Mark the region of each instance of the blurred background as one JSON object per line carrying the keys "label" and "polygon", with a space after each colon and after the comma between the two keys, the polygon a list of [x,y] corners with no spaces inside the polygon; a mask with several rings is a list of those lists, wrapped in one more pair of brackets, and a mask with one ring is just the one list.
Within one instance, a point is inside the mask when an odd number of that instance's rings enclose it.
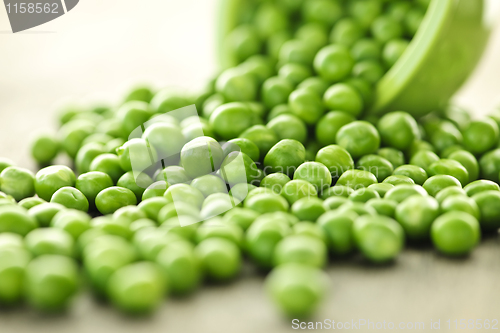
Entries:
{"label": "blurred background", "polygon": [[[51,22],[24,32],[12,34],[5,10],[0,9],[0,155],[13,159],[18,165],[36,169],[28,154],[30,137],[37,132],[55,130],[55,115],[58,106],[69,101],[87,103],[119,101],[126,89],[135,83],[147,83],[157,88],[175,86],[190,90],[200,89],[217,70],[216,54],[217,0],[105,0],[82,0],[74,10]],[[397,267],[367,267],[355,262],[338,263],[329,270],[333,287],[326,305],[318,315],[318,319],[355,320],[361,318],[382,321],[425,321],[441,319],[441,326],[447,319],[495,319],[500,309],[496,300],[500,294],[497,281],[500,268],[497,252],[499,241],[495,238],[486,241],[471,258],[455,261],[441,258],[428,249],[408,250],[400,258]],[[86,295],[82,295],[70,313],[55,317],[44,317],[21,310],[0,313],[1,332],[136,332],[147,329],[149,333],[160,332],[292,332],[291,321],[282,320],[267,300],[262,289],[262,276],[249,275],[229,286],[206,288],[189,299],[169,300],[153,318],[135,319],[125,318]],[[500,104],[500,28],[493,32],[490,44],[479,67],[455,98],[456,103],[468,108],[476,115],[487,113]]]}

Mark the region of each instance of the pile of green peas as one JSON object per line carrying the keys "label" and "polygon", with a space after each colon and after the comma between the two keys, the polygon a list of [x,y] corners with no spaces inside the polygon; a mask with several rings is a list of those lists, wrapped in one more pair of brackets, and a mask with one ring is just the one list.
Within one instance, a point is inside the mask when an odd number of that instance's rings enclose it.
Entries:
{"label": "pile of green peas", "polygon": [[[124,312],[137,313],[152,312],[168,294],[180,296],[195,292],[204,282],[225,283],[238,277],[245,257],[269,275],[265,284],[269,295],[289,317],[312,315],[326,293],[330,279],[323,270],[330,260],[360,254],[373,264],[395,261],[407,242],[432,242],[439,252],[448,256],[465,256],[479,244],[482,233],[495,232],[500,226],[500,110],[480,120],[472,120],[468,112],[454,107],[446,107],[418,120],[400,110],[378,118],[366,114],[373,99],[373,86],[403,53],[423,18],[429,0],[278,0],[274,1],[247,1],[236,28],[228,35],[225,47],[235,65],[221,73],[201,94],[192,95],[140,86],[131,90],[118,107],[65,108],[60,114],[58,135],[44,134],[34,140],[31,153],[40,168],[35,174],[2,157],[0,163],[0,303],[11,305],[24,301],[43,312],[66,308],[80,288],[80,277],[85,276],[94,292]],[[194,104],[201,117],[174,116],[168,112]],[[66,154],[74,161],[71,167],[52,164],[59,154]],[[143,131],[138,137],[133,133],[143,125]]]}

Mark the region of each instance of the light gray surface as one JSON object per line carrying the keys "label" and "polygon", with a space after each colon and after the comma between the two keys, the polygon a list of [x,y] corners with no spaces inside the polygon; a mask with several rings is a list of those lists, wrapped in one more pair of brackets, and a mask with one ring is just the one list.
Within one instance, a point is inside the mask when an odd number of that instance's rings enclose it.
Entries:
{"label": "light gray surface", "polygon": [[[20,165],[35,168],[28,156],[29,138],[35,131],[53,129],[54,103],[67,95],[79,100],[117,99],[128,82],[153,82],[157,87],[176,85],[186,88],[200,87],[215,70],[214,42],[215,0],[153,0],[147,1],[117,0],[84,0],[68,15],[26,33],[10,35],[5,13],[0,9],[0,155],[12,158]],[[441,320],[442,330],[447,319],[500,319],[499,286],[500,266],[498,237],[492,237],[483,243],[471,257],[464,260],[451,260],[437,255],[429,248],[406,250],[393,266],[373,267],[355,259],[343,262],[333,262],[328,270],[332,288],[316,319],[391,321],[424,321],[428,332],[430,320]],[[283,319],[266,298],[262,286],[263,277],[249,272],[229,286],[209,286],[184,300],[168,300],[152,318],[134,319],[124,317],[109,307],[93,300],[88,293],[81,293],[74,307],[66,314],[55,316],[42,316],[27,309],[0,311],[0,332],[44,333],[89,332],[101,333],[155,332],[292,332],[291,321]],[[497,31],[481,65],[457,98],[460,103],[472,109],[476,115],[484,114],[500,103],[500,32]]]}

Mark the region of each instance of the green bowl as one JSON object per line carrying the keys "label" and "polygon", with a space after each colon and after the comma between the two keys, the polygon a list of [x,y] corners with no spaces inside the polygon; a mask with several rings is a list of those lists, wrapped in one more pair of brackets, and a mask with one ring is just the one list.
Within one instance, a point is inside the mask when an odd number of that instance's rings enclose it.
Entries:
{"label": "green bowl", "polygon": [[[490,28],[485,21],[485,0],[431,0],[427,13],[418,31],[404,54],[379,82],[376,88],[376,100],[369,113],[376,115],[380,115],[390,111],[403,110],[408,112],[416,117],[420,117],[445,105],[453,95],[467,79],[477,64],[485,48],[490,32]],[[237,13],[243,10],[249,0],[220,0],[219,41],[219,59],[223,68],[233,65],[224,50],[222,42],[224,38],[237,24]]]}

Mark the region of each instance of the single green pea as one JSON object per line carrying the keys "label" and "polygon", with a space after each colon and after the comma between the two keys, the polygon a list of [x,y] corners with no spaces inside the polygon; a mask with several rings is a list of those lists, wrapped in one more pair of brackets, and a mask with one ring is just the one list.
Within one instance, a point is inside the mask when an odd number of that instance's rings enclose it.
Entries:
{"label": "single green pea", "polygon": [[152,228],[150,229],[144,229],[138,232],[134,235],[132,240],[137,252],[142,259],[150,261],[154,261],[161,250],[167,245],[175,242],[184,240],[180,235],[172,232],[170,232],[169,228]]}
{"label": "single green pea", "polygon": [[375,190],[379,194],[381,198],[385,197],[385,196],[387,193],[388,192],[395,187],[395,185],[385,182],[383,183],[373,184],[368,186],[368,189]]}
{"label": "single green pea", "polygon": [[387,8],[386,11],[388,15],[389,15],[398,21],[401,22],[405,19],[406,15],[410,9],[412,5],[411,3],[407,2],[401,2],[397,1],[397,2],[394,1],[389,3]]}
{"label": "single green pea", "polygon": [[78,173],[85,173],[90,171],[90,166],[93,160],[98,156],[102,154],[106,153],[104,144],[93,142],[92,143],[88,143],[82,146],[78,152],[75,159],[75,163]]}
{"label": "single green pea", "polygon": [[191,186],[197,189],[207,198],[210,194],[217,193],[227,193],[226,185],[222,179],[216,176],[212,175],[205,175],[195,179],[191,182]]}
{"label": "single green pea", "polygon": [[32,141],[31,148],[31,155],[36,162],[41,165],[46,165],[51,163],[55,159],[59,152],[60,145],[56,137],[50,134],[40,134]]}
{"label": "single green pea", "polygon": [[382,15],[374,20],[371,26],[371,33],[376,39],[382,43],[385,43],[389,41],[397,38],[401,38],[403,34],[403,28],[400,22],[390,16],[386,15]]}
{"label": "single green pea", "polygon": [[394,218],[396,213],[396,208],[398,207],[398,203],[396,201],[388,200],[380,198],[373,198],[366,202],[366,205],[373,208],[377,213],[379,215],[387,216],[393,218]]}
{"label": "single green pea", "polygon": [[190,177],[187,174],[184,168],[179,166],[175,166],[173,165],[165,168],[157,175],[157,181],[162,181],[166,182],[170,185],[173,185],[183,183],[187,183],[191,181]]}
{"label": "single green pea", "polygon": [[154,148],[159,158],[168,158],[178,153],[182,148],[186,142],[186,140],[180,127],[166,122],[159,123],[155,123],[149,126],[143,133],[142,138],[146,140],[148,144]]}
{"label": "single green pea", "polygon": [[60,255],[69,257],[73,257],[75,254],[75,246],[74,241],[71,235],[62,229],[50,228],[43,228],[39,229],[35,229],[25,236],[25,240],[26,248],[36,257],[43,255]]}
{"label": "single green pea", "polygon": [[351,16],[364,27],[369,27],[376,18],[381,15],[383,8],[383,3],[377,0],[362,1],[364,0],[356,0],[348,3],[348,11]]}
{"label": "single green pea", "polygon": [[373,103],[374,99],[374,91],[372,87],[372,84],[364,79],[359,77],[351,77],[343,81],[345,83],[354,88],[361,96],[362,97],[365,108],[369,108]]}
{"label": "single green pea", "polygon": [[394,39],[387,42],[382,52],[382,58],[386,66],[390,68],[396,64],[396,63],[402,56],[408,47],[409,41],[402,39]]}
{"label": "single green pea", "polygon": [[392,174],[394,170],[392,164],[387,160],[380,156],[371,154],[372,155],[365,155],[359,160],[357,164],[359,169],[365,170],[370,172],[374,174],[379,182],[381,182]]}
{"label": "single green pea", "polygon": [[24,282],[25,270],[31,259],[30,253],[21,247],[15,247],[11,248],[7,247],[2,247],[0,250],[0,304],[7,305],[15,304],[21,300],[24,294]]}
{"label": "single green pea", "polygon": [[206,119],[210,119],[211,114],[220,106],[227,102],[226,101],[225,97],[221,94],[213,94],[208,98],[207,98],[202,107],[202,114]]}
{"label": "single green pea", "polygon": [[195,249],[196,254],[200,261],[203,272],[207,275],[207,277],[215,281],[226,281],[235,277],[239,272],[241,268],[241,254],[237,245],[228,240],[220,238],[208,238],[199,243]]}
{"label": "single green pea", "polygon": [[418,166],[414,165],[402,165],[395,169],[393,174],[396,175],[400,175],[405,176],[410,178],[418,185],[423,185],[423,184],[428,178],[428,176],[425,170]]}
{"label": "single green pea", "polygon": [[129,224],[137,220],[144,219],[148,218],[146,214],[143,210],[136,206],[126,206],[119,209],[113,213],[113,218],[117,220],[124,219],[128,220]]}
{"label": "single green pea", "polygon": [[486,191],[500,191],[500,187],[497,183],[487,180],[478,180],[468,184],[468,185],[464,187],[465,194],[470,197],[474,196],[476,194]]}
{"label": "single green pea", "polygon": [[429,166],[429,176],[442,175],[449,175],[459,180],[462,185],[463,186],[467,185],[469,181],[468,171],[458,162],[454,160],[446,159],[442,159]]}
{"label": "single green pea", "polygon": [[260,214],[250,209],[236,207],[226,213],[223,218],[223,222],[230,224],[234,224],[238,226],[244,230],[247,230],[252,224],[255,220]]}
{"label": "single green pea", "polygon": [[235,185],[230,189],[229,194],[231,198],[230,199],[234,201],[235,204],[242,203],[240,202],[244,201],[248,194],[253,190],[257,188],[256,186],[251,184],[240,183]]}
{"label": "single green pea", "polygon": [[202,193],[197,189],[192,186],[185,184],[175,184],[177,185],[170,186],[167,190],[164,195],[168,202],[166,203],[177,202],[186,202],[191,204],[197,207],[201,207],[204,201],[204,197]]}
{"label": "single green pea", "polygon": [[[280,104],[271,109],[272,110],[268,113],[267,120],[268,122],[277,117],[284,114],[292,114],[290,107],[289,108],[288,104]],[[302,88],[305,89],[307,88]]]}
{"label": "single green pea", "polygon": [[231,152],[224,160],[217,174],[220,177],[228,184],[232,186],[239,183],[248,183],[258,185],[260,181],[263,177],[263,173],[252,159],[245,154],[240,152]]}
{"label": "single green pea", "polygon": [[353,224],[357,217],[357,214],[353,212],[345,212],[331,211],[322,215],[317,222],[323,229],[327,237],[327,244],[331,252],[336,255],[345,255],[353,251],[355,246],[352,231]]}
{"label": "single green pea", "polygon": [[71,209],[75,209],[87,212],[89,208],[89,203],[87,199],[83,193],[77,189],[73,187],[62,187],[53,194],[50,201],[52,203],[57,203],[62,205],[67,208]]}
{"label": "single green pea", "polygon": [[316,93],[306,89],[299,89],[292,92],[289,97],[289,105],[291,112],[307,124],[312,125],[316,123],[324,114],[324,106],[320,96],[319,97]]}
{"label": "single green pea", "polygon": [[147,313],[159,306],[167,290],[167,286],[164,278],[159,268],[156,264],[148,262],[139,262],[122,267],[117,270],[110,276],[107,288],[108,294],[112,303],[122,311],[133,313]]}
{"label": "single green pea", "polygon": [[240,62],[245,60],[251,56],[259,53],[262,46],[262,42],[256,30],[252,27],[245,25],[234,28],[227,37],[224,43],[226,46],[229,52],[236,62]]}
{"label": "single green pea", "polygon": [[280,68],[278,72],[278,76],[287,80],[295,87],[306,79],[312,76],[312,73],[309,67],[296,63],[287,63]]}
{"label": "single green pea", "polygon": [[429,175],[430,167],[435,162],[439,161],[439,158],[434,152],[430,151],[421,150],[411,157],[410,162],[409,164],[418,166],[425,170],[428,175]]}
{"label": "single green pea", "polygon": [[315,186],[317,192],[321,192],[327,189],[331,186],[332,182],[332,177],[328,168],[323,164],[319,162],[305,162],[298,167],[294,174],[294,180],[302,180],[306,181]]}
{"label": "single green pea", "polygon": [[355,64],[353,68],[353,75],[355,78],[359,78],[363,79],[372,84],[376,84],[384,76],[385,70],[380,62],[375,60],[364,60]]}
{"label": "single green pea", "polygon": [[246,61],[239,65],[239,66],[243,73],[247,75],[251,75],[257,78],[259,85],[271,77],[275,74],[275,64],[274,60],[267,56],[258,54],[250,57]]}
{"label": "single green pea", "polygon": [[395,216],[396,220],[400,223],[409,239],[416,240],[429,240],[431,227],[434,221],[440,214],[439,204],[437,200],[429,196],[414,195],[409,197],[400,203],[397,207]]}
{"label": "single green pea", "polygon": [[150,102],[154,95],[154,94],[151,88],[147,86],[136,86],[129,90],[130,91],[126,94],[125,101],[125,102],[132,101],[142,101],[148,103]]}
{"label": "single green pea", "polygon": [[[308,43],[310,48],[316,51],[325,46],[328,42],[328,33],[326,28],[321,24],[316,22],[307,23],[303,24],[296,30],[295,35],[297,39]],[[292,2],[299,3],[299,1],[291,0]],[[291,1],[289,0],[280,0],[283,1]]]}
{"label": "single green pea", "polygon": [[187,215],[182,215],[175,217],[171,218],[161,224],[160,229],[167,230],[168,233],[176,235],[180,237],[185,240],[192,242],[196,241],[195,240],[196,232],[198,228],[198,224],[199,218],[191,217]]}
{"label": "single green pea", "polygon": [[[157,154],[153,147],[149,145],[145,139],[135,138],[126,142],[116,150],[118,157],[120,167],[119,169],[116,165],[115,158],[110,156],[107,154],[101,155],[100,158],[109,159],[109,164],[104,162],[100,162],[102,170],[98,170],[109,174],[110,170],[117,177],[115,183],[124,172],[131,171],[137,171],[141,172],[149,167],[157,161]],[[122,169],[119,173],[120,169]]]}
{"label": "single green pea", "polygon": [[59,189],[66,186],[75,186],[76,178],[74,173],[69,167],[59,165],[55,165],[44,168],[40,170],[36,173],[34,185],[36,193],[38,196],[46,201],[50,201],[53,194]]}
{"label": "single green pea", "polygon": [[373,39],[369,38],[363,38],[358,40],[352,45],[351,52],[353,57],[356,61],[371,60],[376,60],[380,59],[382,51],[381,44],[377,41]]}
{"label": "single green pea", "polygon": [[199,137],[189,142],[182,148],[181,155],[181,162],[188,176],[194,178],[211,173],[217,170],[222,163],[224,157],[222,148],[218,142],[212,138],[208,137]]}
{"label": "single green pea", "polygon": [[363,188],[361,188],[356,190],[349,196],[349,200],[356,202],[360,202],[365,203],[370,200],[373,199],[380,198],[380,194],[378,192],[373,189]]}
{"label": "single green pea", "polygon": [[405,158],[403,152],[393,148],[382,148],[378,150],[377,154],[382,157],[390,161],[394,168],[395,169],[399,167],[400,166],[405,164]]}
{"label": "single green pea", "polygon": [[325,190],[321,193],[321,197],[324,201],[325,200],[331,197],[342,197],[346,198],[355,191],[351,188],[343,185],[335,185]]}
{"label": "single green pea", "polygon": [[322,163],[329,169],[333,179],[337,179],[343,174],[347,171],[354,168],[354,162],[351,156],[348,151],[344,148],[340,146],[336,145],[329,145],[319,150],[316,156],[316,162]]}
{"label": "single green pea", "polygon": [[90,224],[91,220],[90,216],[83,212],[78,210],[70,209],[66,209],[59,212],[53,217],[50,223],[51,227],[64,230],[69,234],[76,240],[86,231],[90,228]]}
{"label": "single green pea", "polygon": [[438,192],[447,187],[456,186],[462,188],[460,181],[454,177],[449,175],[437,175],[429,178],[423,185],[424,189],[432,196],[436,196]]}
{"label": "single green pea", "polygon": [[105,173],[109,175],[113,181],[115,185],[119,179],[125,172],[122,168],[120,161],[118,156],[114,154],[101,154],[94,159],[90,165],[90,171],[97,171]]}
{"label": "single green pea", "polygon": [[1,234],[0,235],[0,249],[13,248],[21,249],[25,248],[24,241],[23,237],[20,235],[12,233],[6,232]]}
{"label": "single green pea", "polygon": [[13,205],[5,205],[0,207],[0,233],[7,232],[18,234],[24,236],[32,230],[39,226],[37,220],[32,216],[28,214],[26,209]]}
{"label": "single green pea", "polygon": [[30,197],[22,200],[17,204],[23,208],[24,208],[28,210],[36,206],[46,202],[42,199],[37,197]]}
{"label": "single green pea", "polygon": [[241,134],[239,138],[244,138],[249,140],[253,142],[259,148],[260,154],[260,158],[263,159],[272,147],[277,144],[279,140],[275,132],[269,128],[263,125],[256,125],[251,127]]}
{"label": "single green pea", "polygon": [[146,189],[145,190],[142,196],[143,201],[150,198],[155,197],[159,197],[163,196],[166,190],[170,185],[167,182],[163,181],[157,181],[152,184]]}
{"label": "single green pea", "polygon": [[463,150],[457,150],[451,154],[446,158],[459,162],[467,171],[469,175],[469,181],[475,181],[479,176],[479,165],[477,159],[470,152]]}
{"label": "single green pea", "polygon": [[82,174],[77,178],[75,186],[87,199],[89,204],[91,208],[95,207],[95,199],[98,193],[103,190],[109,187],[113,187],[113,182],[111,178],[108,174],[101,172],[96,171],[92,172],[89,172]]}
{"label": "single green pea", "polygon": [[279,241],[285,237],[291,234],[291,229],[289,223],[280,216],[279,216],[274,213],[259,216],[250,227],[249,227],[245,236],[246,237],[247,251],[251,259],[261,267],[266,268],[272,267],[272,261],[274,250]]}
{"label": "single green pea", "polygon": [[143,173],[136,174],[132,171],[130,171],[121,176],[116,185],[124,188],[128,188],[130,190],[136,195],[137,201],[141,201],[144,191],[154,182],[147,174]]}
{"label": "single green pea", "polygon": [[329,86],[329,83],[320,77],[309,77],[300,83],[297,87],[297,89],[303,89],[308,90],[312,92],[314,92],[320,96],[323,96]]}
{"label": "single green pea", "polygon": [[343,205],[349,201],[348,198],[341,196],[333,196],[324,200],[323,205],[326,210],[335,210],[339,208]]}
{"label": "single green pea", "polygon": [[130,101],[123,104],[117,111],[116,116],[121,122],[124,130],[127,135],[145,123],[152,116],[153,112],[150,107],[146,102],[136,101]]}
{"label": "single green pea", "polygon": [[377,125],[377,128],[380,134],[383,145],[389,146],[402,151],[408,150],[414,141],[420,138],[417,122],[415,120],[411,115],[405,112],[392,112],[383,116],[379,121]]}
{"label": "single green pea", "polygon": [[320,269],[306,265],[300,264],[293,263],[278,266],[270,273],[266,280],[266,288],[267,292],[281,310],[288,316],[293,318],[310,316],[316,309],[325,296],[328,289],[328,276]]}
{"label": "single green pea", "polygon": [[499,228],[500,224],[500,192],[496,190],[489,190],[480,192],[472,196],[472,198],[476,203],[479,208],[480,214],[480,222],[481,228],[487,231],[495,231]]}
{"label": "single green pea", "polygon": [[357,218],[353,225],[353,230],[354,238],[358,248],[367,259],[376,263],[383,263],[395,259],[402,249],[404,245],[405,238],[404,231],[400,224],[391,218],[384,216],[372,216],[366,215]]}
{"label": "single green pea", "polygon": [[95,123],[89,120],[80,119],[80,120],[75,119],[68,122],[61,127],[58,133],[58,140],[61,144],[61,148],[68,154],[70,158],[74,159],[76,157],[77,153],[81,146],[81,144],[85,138],[94,132],[95,128]]}
{"label": "single green pea", "polygon": [[461,256],[467,254],[479,243],[481,236],[479,223],[476,218],[467,213],[459,212],[448,212],[440,217],[433,223],[431,233],[434,246],[441,252],[447,255],[454,256]]}
{"label": "single green pea", "polygon": [[32,172],[26,169],[13,166],[11,166],[4,169],[0,174],[0,188],[5,194],[10,195],[17,201],[19,201],[25,198],[33,196],[35,193],[34,180],[35,176]]}
{"label": "single green pea", "polygon": [[323,204],[323,200],[316,197],[305,197],[300,199],[293,204],[291,208],[291,212],[301,221],[316,221],[320,216],[326,212],[326,210]]}
{"label": "single green pea", "polygon": [[413,196],[420,196],[424,197],[429,196],[425,188],[421,186],[417,185],[399,185],[388,191],[384,197],[384,199],[395,201],[400,203]]}
{"label": "single green pea", "polygon": [[306,22],[313,22],[321,24],[327,27],[331,27],[343,14],[343,9],[341,4],[334,1],[322,0],[313,0],[304,3],[302,7],[302,14]]}
{"label": "single green pea", "polygon": [[286,184],[283,188],[281,195],[288,201],[291,206],[297,201],[302,198],[311,197],[317,197],[318,195],[315,187],[310,183],[306,181],[302,180],[292,180]]}
{"label": "single green pea", "polygon": [[465,212],[473,216],[478,220],[480,219],[480,214],[479,207],[473,199],[468,197],[464,195],[452,195],[445,199],[441,204],[441,209],[443,213],[455,211],[460,211]]}
{"label": "single green pea", "polygon": [[95,200],[96,207],[100,213],[105,214],[111,214],[120,208],[126,206],[130,205],[134,205],[138,202],[134,193],[128,189],[120,187],[110,187],[105,189],[98,193]]}
{"label": "single green pea", "polygon": [[316,50],[312,48],[309,42],[297,39],[293,39],[285,42],[280,49],[279,58],[280,63],[296,63],[301,64],[307,66],[311,66],[315,56]]}
{"label": "single green pea", "polygon": [[500,171],[500,149],[495,149],[485,154],[480,158],[479,162],[481,173],[481,178],[493,181],[497,183],[500,181],[499,175]]}
{"label": "single green pea", "polygon": [[324,116],[320,119],[316,126],[316,138],[321,145],[325,146],[336,142],[336,135],[340,128],[356,120],[354,117],[344,112],[340,111],[331,111]]}
{"label": "single green pea", "polygon": [[301,235],[315,238],[326,244],[327,239],[326,238],[326,234],[320,226],[316,223],[315,223],[308,221],[302,221],[304,222],[299,222],[294,225],[293,225],[292,229],[293,231],[293,235]]}
{"label": "single green pea", "polygon": [[343,185],[351,188],[355,190],[372,185],[377,183],[377,179],[375,175],[370,172],[362,170],[348,170],[343,173],[337,181],[337,185]]}
{"label": "single green pea", "polygon": [[116,138],[125,139],[127,138],[127,135],[124,130],[122,124],[119,119],[115,118],[109,118],[111,119],[106,119],[102,121],[97,124],[95,129],[96,133],[102,133]]}
{"label": "single green pea", "polygon": [[76,262],[69,257],[57,255],[43,255],[29,262],[26,268],[25,283],[25,291],[28,302],[37,309],[44,311],[52,311],[59,310],[67,306],[78,290],[78,268]]}
{"label": "single green pea", "polygon": [[380,146],[380,137],[375,127],[366,121],[356,121],[342,127],[338,132],[336,136],[336,140],[339,146],[343,147],[350,153],[353,158],[358,158],[365,155],[377,152]]}
{"label": "single green pea", "polygon": [[154,221],[158,221],[158,215],[160,210],[166,205],[171,202],[168,198],[164,197],[155,197],[151,198],[141,202],[138,206],[139,209],[143,211],[146,215],[146,217]]}
{"label": "single green pea", "polygon": [[461,144],[463,139],[461,132],[459,130],[451,121],[439,121],[432,133],[426,133],[430,136],[430,140],[433,146],[440,152],[452,146]]}
{"label": "single green pea", "polygon": [[364,107],[363,100],[361,96],[356,89],[349,85],[344,83],[337,83],[328,88],[323,97],[323,100],[326,107],[331,110],[340,111],[344,112],[354,117],[358,117],[362,111]]}
{"label": "single green pea", "polygon": [[232,152],[236,151],[240,151],[244,153],[250,157],[254,161],[259,161],[260,151],[256,144],[251,141],[247,139],[241,138],[237,138],[228,141],[225,145],[223,145],[224,156],[228,156]]}
{"label": "single green pea", "polygon": [[285,13],[282,8],[275,4],[267,2],[262,4],[258,7],[252,20],[259,34],[263,38],[267,38],[272,35],[280,31],[288,29],[289,22]]}
{"label": "single green pea", "polygon": [[280,172],[291,176],[305,160],[305,148],[301,143],[295,140],[286,139],[280,141],[269,150],[264,159],[264,170],[271,173]]}
{"label": "single green pea", "polygon": [[173,202],[166,205],[158,212],[158,223],[162,224],[171,219],[175,217],[182,217],[189,216],[199,220],[200,218],[200,212],[199,208],[188,202],[184,202],[178,201],[180,202]]}
{"label": "single green pea", "polygon": [[441,204],[449,197],[454,196],[467,196],[465,190],[459,187],[457,187],[451,186],[453,187],[449,187],[445,188],[437,193],[435,197],[437,201]]}
{"label": "single green pea", "polygon": [[3,157],[0,157],[0,172],[1,172],[6,168],[11,166],[15,166],[15,163],[11,160],[7,158]]}
{"label": "single green pea", "polygon": [[286,183],[287,183],[292,180],[286,175],[281,173],[272,173],[262,179],[260,186],[266,188],[270,189],[277,193],[278,194],[280,194],[282,190]]}
{"label": "single green pea", "polygon": [[57,213],[66,209],[66,207],[58,203],[49,202],[49,203],[46,202],[36,206],[29,209],[28,214],[36,220],[38,225],[42,227],[48,227],[51,223],[52,220]]}
{"label": "single green pea", "polygon": [[347,47],[340,45],[330,45],[322,48],[317,54],[313,63],[315,71],[325,80],[332,83],[341,81],[349,76],[354,66],[354,60],[350,52]]}
{"label": "single green pea", "polygon": [[220,238],[228,240],[240,247],[242,246],[244,234],[242,228],[234,224],[229,224],[225,223],[222,219],[218,218],[213,218],[204,222],[201,226],[196,229],[195,239],[196,243],[200,243],[205,240],[211,238]]}
{"label": "single green pea", "polygon": [[[430,143],[426,141],[421,140],[417,140],[412,143],[412,144],[410,148],[407,153],[407,155],[411,158],[412,158],[418,153],[422,151],[426,151],[430,152],[435,153],[436,151],[435,147]],[[457,145],[452,145],[444,149],[444,151],[445,151],[451,147],[455,147]],[[423,133],[422,130],[421,133]]]}
{"label": "single green pea", "polygon": [[327,261],[327,249],[323,241],[316,238],[304,235],[292,235],[285,238],[278,243],[275,248],[273,261],[276,266],[292,263],[302,264],[320,268],[324,266]]}
{"label": "single green pea", "polygon": [[177,295],[184,295],[193,291],[198,288],[202,280],[200,263],[195,254],[193,246],[189,242],[177,241],[166,246],[158,255],[156,259],[156,262],[167,277],[170,291]]}
{"label": "single green pea", "polygon": [[307,138],[307,128],[304,122],[298,117],[294,115],[288,114],[284,114],[276,117],[270,121],[268,123],[266,126],[273,130],[276,134],[279,140],[287,139],[291,139],[296,140],[300,142],[305,142]]}
{"label": "single green pea", "polygon": [[251,110],[247,104],[239,102],[231,103],[220,105],[210,116],[210,124],[217,135],[223,139],[227,140],[236,138],[248,128],[258,123],[256,114]]}
{"label": "single green pea", "polygon": [[343,18],[336,23],[332,30],[330,37],[330,41],[334,44],[342,45],[350,47],[357,41],[364,37],[366,33],[365,29],[355,20],[351,18]]}

